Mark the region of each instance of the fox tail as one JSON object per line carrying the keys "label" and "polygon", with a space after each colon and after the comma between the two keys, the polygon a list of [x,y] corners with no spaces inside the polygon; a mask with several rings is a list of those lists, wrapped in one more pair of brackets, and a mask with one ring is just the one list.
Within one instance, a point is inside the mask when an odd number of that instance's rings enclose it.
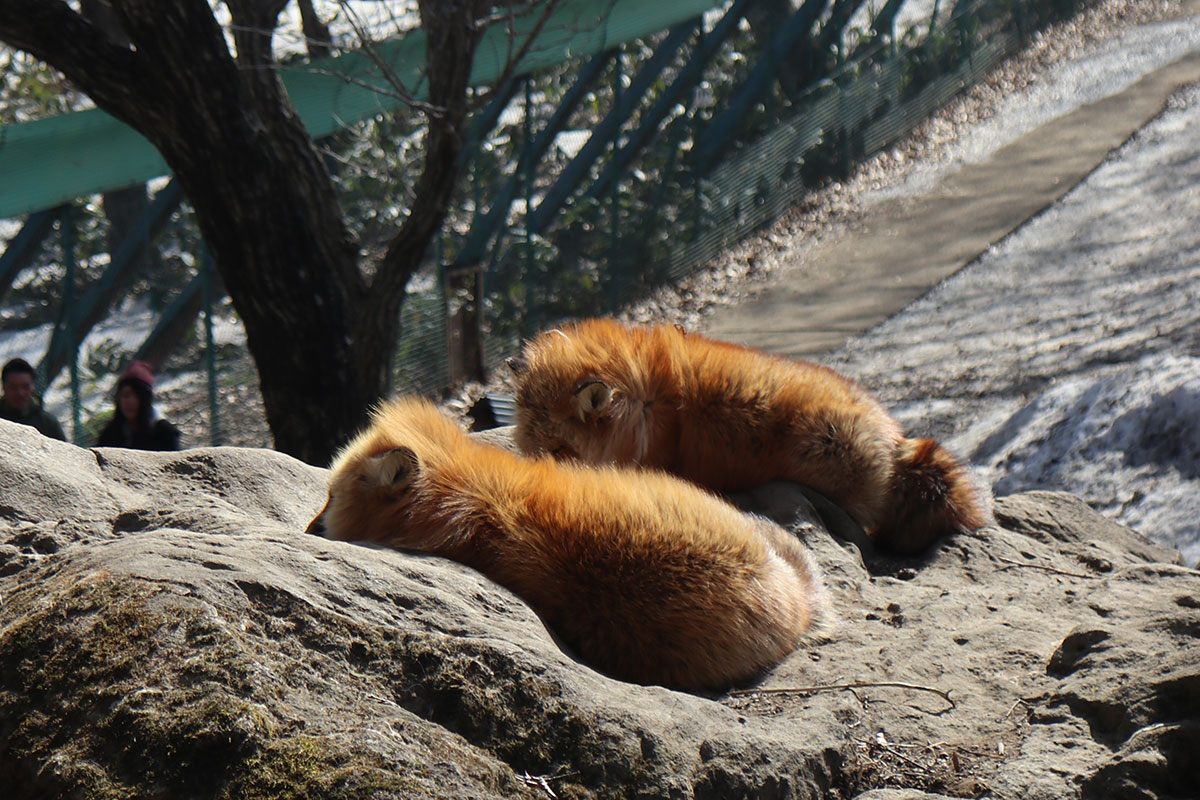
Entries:
{"label": "fox tail", "polygon": [[943,536],[977,530],[991,522],[990,493],[975,483],[966,467],[946,449],[931,439],[903,439],[898,446],[891,487],[888,518],[873,535],[876,543],[887,550],[903,554],[912,554],[923,550]]}

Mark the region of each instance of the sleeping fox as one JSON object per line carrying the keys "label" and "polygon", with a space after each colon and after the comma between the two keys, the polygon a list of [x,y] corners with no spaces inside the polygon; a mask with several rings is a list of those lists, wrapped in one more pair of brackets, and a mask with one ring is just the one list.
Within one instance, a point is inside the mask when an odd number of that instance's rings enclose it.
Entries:
{"label": "sleeping fox", "polygon": [[593,464],[639,464],[666,470],[717,492],[735,492],[783,478],[810,486],[840,505],[883,547],[899,553],[916,553],[946,534],[977,529],[991,521],[987,501],[957,459],[931,439],[905,439],[898,423],[862,387],[828,368],[803,361],[788,361],[746,348],[685,333],[673,326],[632,327],[610,320],[590,320],[542,333],[526,345],[521,358],[510,360],[517,382],[516,440],[523,452],[578,459]]}
{"label": "sleeping fox", "polygon": [[833,619],[819,568],[794,536],[766,520],[748,516],[691,484],[665,474],[614,467],[595,468],[521,456],[471,439],[430,403],[407,398],[378,408],[369,427],[340,453],[331,467],[328,503],[307,531],[339,540],[366,540],[451,558],[473,568],[522,597],[583,660],[618,679],[687,690],[719,689],[754,676],[779,662],[804,641],[817,639]]}

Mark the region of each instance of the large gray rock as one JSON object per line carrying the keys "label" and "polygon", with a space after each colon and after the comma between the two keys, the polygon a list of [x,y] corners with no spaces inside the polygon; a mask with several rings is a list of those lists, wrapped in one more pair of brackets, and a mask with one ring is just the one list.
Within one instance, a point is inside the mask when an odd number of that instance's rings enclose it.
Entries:
{"label": "large gray rock", "polygon": [[1179,566],[1177,555],[1101,517],[1070,495],[1035,493],[999,500],[996,527],[946,542],[922,559],[891,561],[825,532],[857,533],[836,510],[822,504],[823,520],[798,487],[778,483],[740,498],[746,507],[790,525],[821,560],[842,619],[830,642],[800,650],[746,691],[710,698],[616,682],[571,659],[520,600],[468,569],[444,560],[307,537],[303,528],[324,502],[324,473],[267,450],[203,449],[171,454],[81,450],[0,421],[0,782],[9,797],[473,797],[868,798],[878,800],[976,796],[1040,798],[1188,798],[1200,782],[1200,573]]}

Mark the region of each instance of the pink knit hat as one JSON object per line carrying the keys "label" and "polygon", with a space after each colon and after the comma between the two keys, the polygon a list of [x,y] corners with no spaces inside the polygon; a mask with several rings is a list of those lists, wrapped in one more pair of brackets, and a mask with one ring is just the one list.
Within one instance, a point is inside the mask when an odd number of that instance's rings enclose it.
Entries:
{"label": "pink knit hat", "polygon": [[148,362],[139,360],[131,363],[121,377],[119,383],[131,380],[135,380],[145,384],[147,388],[152,388],[154,384],[154,374],[152,366]]}

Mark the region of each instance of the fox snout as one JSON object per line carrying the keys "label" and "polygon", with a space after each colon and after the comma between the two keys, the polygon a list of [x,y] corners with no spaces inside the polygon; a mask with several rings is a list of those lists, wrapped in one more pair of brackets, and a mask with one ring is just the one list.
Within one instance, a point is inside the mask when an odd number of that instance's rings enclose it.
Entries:
{"label": "fox snout", "polygon": [[324,538],[327,531],[325,521],[325,516],[326,510],[322,508],[322,511],[311,521],[306,529],[306,534],[316,535]]}

